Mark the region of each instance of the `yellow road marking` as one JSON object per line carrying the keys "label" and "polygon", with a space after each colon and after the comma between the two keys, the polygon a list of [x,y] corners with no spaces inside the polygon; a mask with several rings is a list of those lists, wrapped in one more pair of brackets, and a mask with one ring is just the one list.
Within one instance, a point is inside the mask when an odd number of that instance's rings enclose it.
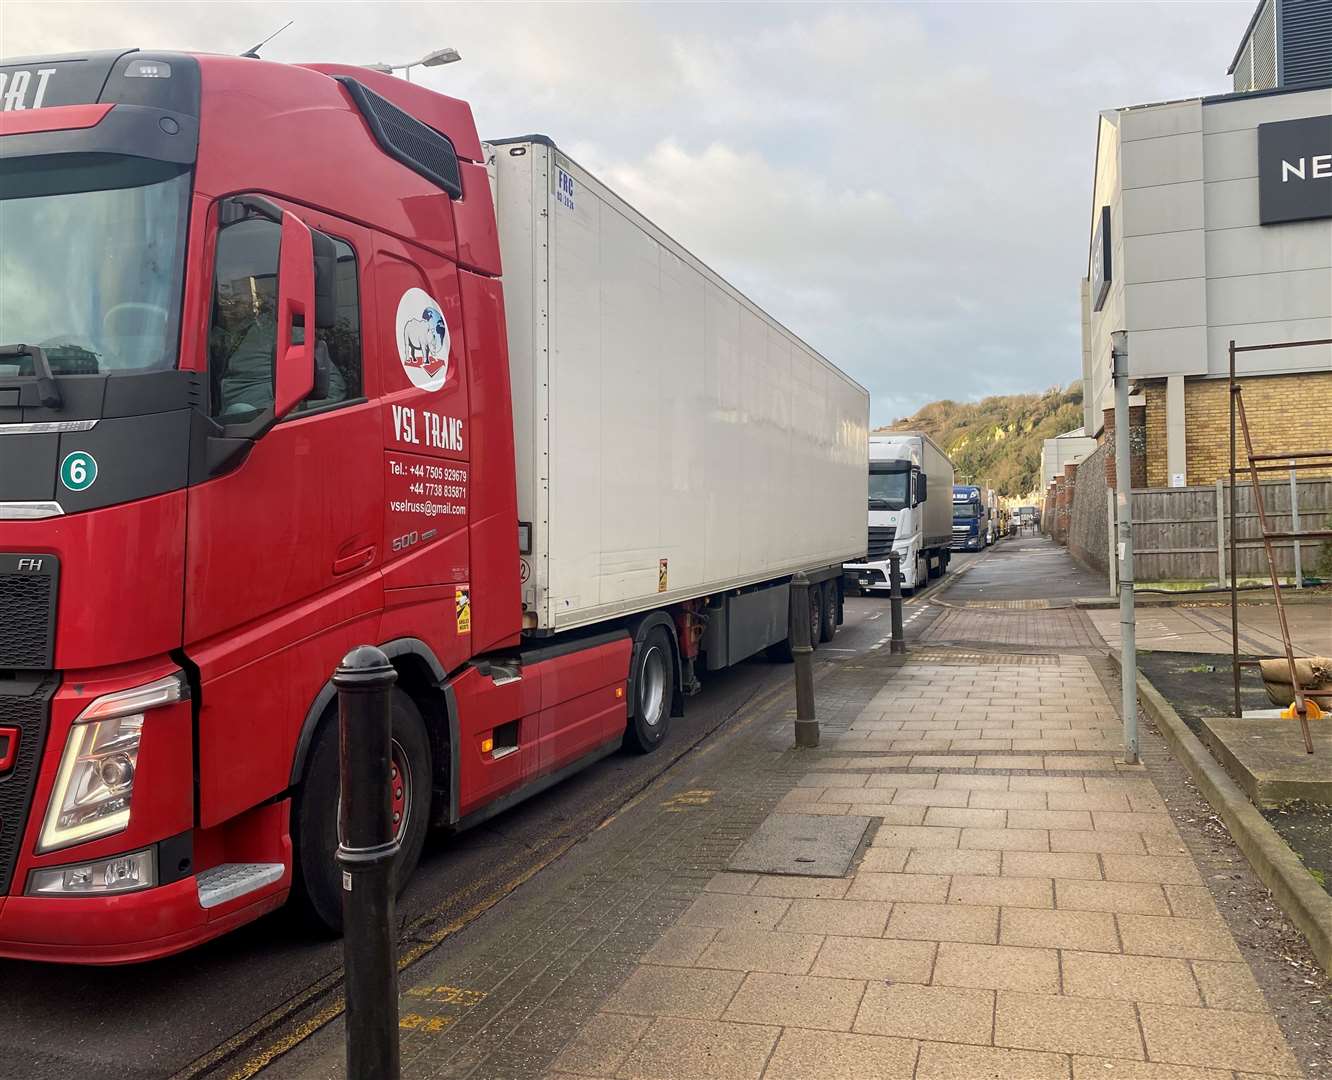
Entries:
{"label": "yellow road marking", "polygon": [[691,807],[704,806],[710,803],[712,798],[717,793],[713,790],[701,789],[691,789],[676,795],[660,804],[667,812],[674,813],[683,812]]}
{"label": "yellow road marking", "polygon": [[404,992],[409,996],[428,999],[435,1002],[449,1004],[457,1004],[467,1007],[472,1007],[487,997],[486,992],[471,990],[450,986],[437,986],[425,985],[410,988]]}
{"label": "yellow road marking", "polygon": [[425,1017],[415,1013],[408,1013],[399,1018],[399,1026],[400,1030],[417,1031],[434,1034],[443,1031],[455,1021],[453,1017]]}

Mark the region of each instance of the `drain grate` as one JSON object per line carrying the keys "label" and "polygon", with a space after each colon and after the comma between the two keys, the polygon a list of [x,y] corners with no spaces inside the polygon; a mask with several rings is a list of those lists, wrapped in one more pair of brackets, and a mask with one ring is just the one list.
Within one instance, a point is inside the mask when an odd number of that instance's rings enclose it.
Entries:
{"label": "drain grate", "polygon": [[911,651],[908,658],[911,662],[923,662],[945,664],[960,664],[973,665],[980,664],[1026,666],[1057,666],[1060,662],[1060,657],[1056,655],[1003,653],[990,653],[974,651],[950,650]]}
{"label": "drain grate", "polygon": [[1052,602],[1047,599],[1023,599],[1019,600],[971,600],[966,602],[965,606],[969,609],[1002,610],[1049,610],[1052,606]]}

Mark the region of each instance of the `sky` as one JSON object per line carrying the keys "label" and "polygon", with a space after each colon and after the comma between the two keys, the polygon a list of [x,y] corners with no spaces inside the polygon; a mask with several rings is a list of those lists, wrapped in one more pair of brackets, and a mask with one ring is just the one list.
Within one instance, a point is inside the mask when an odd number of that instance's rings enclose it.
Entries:
{"label": "sky", "polygon": [[0,0],[0,55],[15,56],[121,46],[240,53],[291,19],[294,24],[262,50],[266,60],[400,64],[447,45],[462,53],[461,63],[413,72],[414,80],[470,101],[483,139],[542,132],[871,392],[873,424],[886,424],[936,399],[969,400],[1066,384],[1080,376],[1078,281],[1085,274],[1097,113],[1103,109],[1227,91],[1226,69],[1252,12],[1254,1],[1177,3],[768,3],[520,4],[214,0],[207,3],[76,3]]}

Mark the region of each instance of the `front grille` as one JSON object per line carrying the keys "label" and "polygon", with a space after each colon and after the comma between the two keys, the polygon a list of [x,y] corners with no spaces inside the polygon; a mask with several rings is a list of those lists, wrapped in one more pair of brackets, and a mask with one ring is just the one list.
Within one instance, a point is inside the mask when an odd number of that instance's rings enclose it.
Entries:
{"label": "front grille", "polygon": [[0,679],[0,726],[17,728],[19,732],[17,755],[13,768],[0,778],[0,895],[8,894],[19,848],[30,811],[34,785],[45,740],[50,704],[58,683],[58,676],[52,672],[21,679]]}
{"label": "front grille", "polygon": [[0,669],[50,669],[53,665],[55,601],[58,582],[58,560],[52,555],[0,553]]}
{"label": "front grille", "polygon": [[888,558],[895,535],[895,526],[876,526],[870,525],[868,529],[868,546],[867,561],[880,561]]}

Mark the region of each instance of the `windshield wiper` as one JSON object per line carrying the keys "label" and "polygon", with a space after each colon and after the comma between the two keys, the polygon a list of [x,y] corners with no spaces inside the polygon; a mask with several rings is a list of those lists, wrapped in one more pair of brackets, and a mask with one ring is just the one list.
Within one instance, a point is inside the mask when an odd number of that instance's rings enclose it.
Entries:
{"label": "windshield wiper", "polygon": [[24,344],[11,345],[0,346],[0,359],[15,359],[27,356],[31,356],[39,400],[43,406],[57,411],[63,407],[63,400],[45,352],[41,347]]}

